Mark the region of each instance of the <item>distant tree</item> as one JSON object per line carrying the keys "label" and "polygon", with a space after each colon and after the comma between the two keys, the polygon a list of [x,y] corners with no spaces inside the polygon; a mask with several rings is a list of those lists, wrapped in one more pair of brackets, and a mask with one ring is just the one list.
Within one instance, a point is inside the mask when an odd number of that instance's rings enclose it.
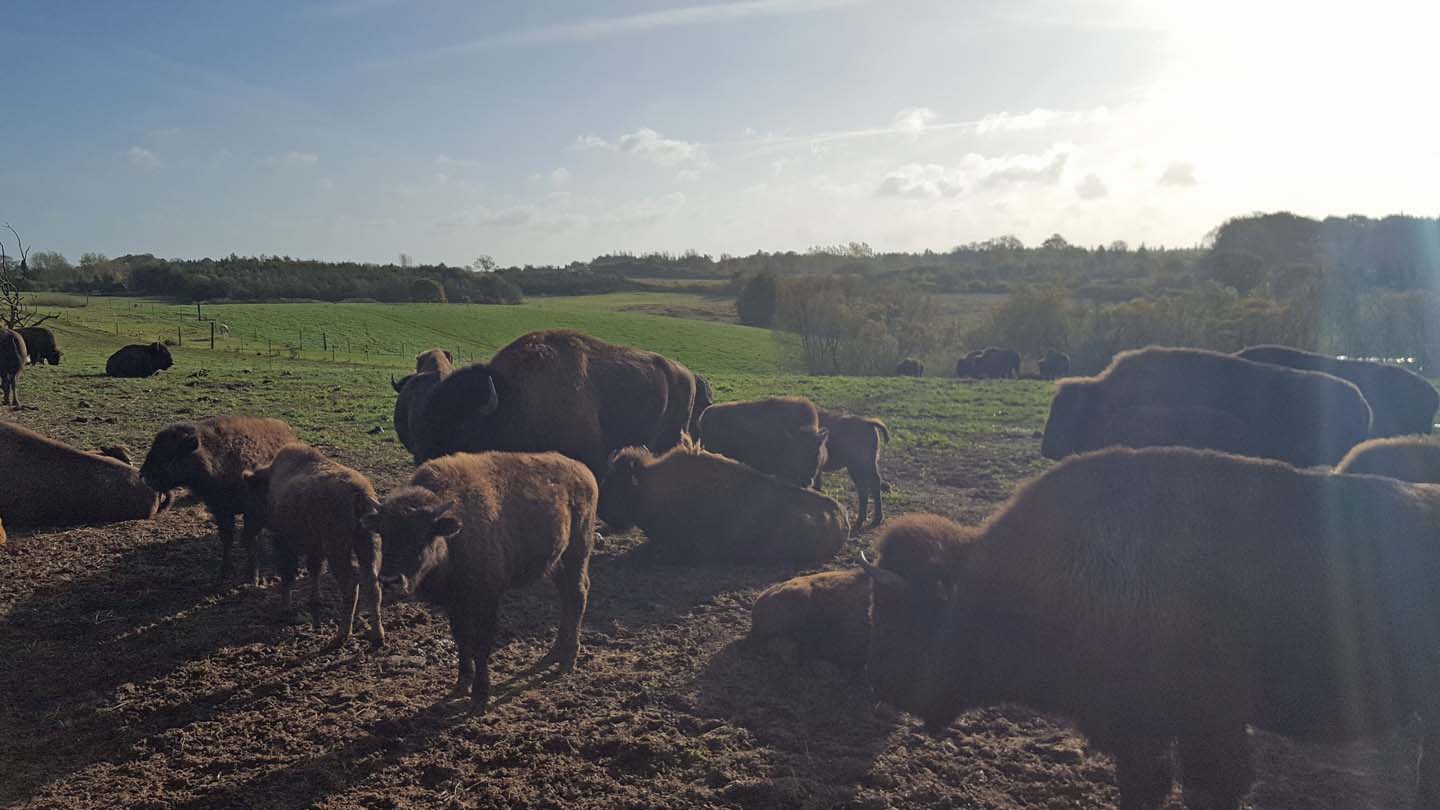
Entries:
{"label": "distant tree", "polygon": [[408,254],[403,252],[399,254],[398,261],[399,267],[406,268],[414,266],[414,259]]}
{"label": "distant tree", "polygon": [[498,266],[494,258],[487,254],[482,254],[473,261],[471,265],[472,269],[479,272],[494,272]]}
{"label": "distant tree", "polygon": [[1123,240],[1115,240],[1108,246],[1111,253],[1125,253],[1129,251],[1129,247],[1127,242]]}
{"label": "distant tree", "polygon": [[1070,244],[1060,233],[1054,233],[1042,242],[1042,249],[1053,251],[1062,251],[1070,248]]}
{"label": "distant tree", "polygon": [[1259,256],[1249,252],[1234,250],[1216,250],[1208,259],[1212,277],[1217,283],[1230,288],[1242,295],[1248,295],[1264,281],[1263,263]]}
{"label": "distant tree", "polygon": [[4,228],[14,236],[18,250],[19,260],[12,262],[5,248],[4,239],[0,237],[0,324],[9,329],[38,325],[52,319],[59,318],[59,314],[40,314],[37,308],[27,297],[21,288],[29,273],[29,249],[25,247],[17,231],[8,223],[4,223]]}
{"label": "distant tree", "polygon": [[736,307],[741,323],[747,325],[768,328],[774,323],[777,297],[777,285],[776,278],[772,273],[762,272],[748,278],[742,286],[736,301]]}
{"label": "distant tree", "polygon": [[410,286],[410,298],[412,302],[421,303],[447,303],[446,292],[440,283],[432,279],[420,278],[413,281]]}

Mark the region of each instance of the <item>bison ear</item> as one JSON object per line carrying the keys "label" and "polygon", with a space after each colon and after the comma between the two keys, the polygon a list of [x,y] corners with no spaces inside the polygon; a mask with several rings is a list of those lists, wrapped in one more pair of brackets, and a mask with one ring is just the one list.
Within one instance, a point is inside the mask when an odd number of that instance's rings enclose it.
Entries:
{"label": "bison ear", "polygon": [[453,536],[461,530],[462,524],[460,520],[453,515],[445,514],[437,518],[432,525],[432,532],[434,536],[448,538]]}
{"label": "bison ear", "polygon": [[447,360],[453,364],[454,362],[454,355],[448,350],[444,350],[443,353]]}

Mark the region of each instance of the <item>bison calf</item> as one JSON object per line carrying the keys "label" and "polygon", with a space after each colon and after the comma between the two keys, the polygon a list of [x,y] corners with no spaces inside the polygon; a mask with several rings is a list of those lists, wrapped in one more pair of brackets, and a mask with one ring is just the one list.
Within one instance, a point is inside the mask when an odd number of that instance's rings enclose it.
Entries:
{"label": "bison calf", "polygon": [[113,377],[141,378],[151,376],[159,371],[173,367],[173,358],[168,348],[161,343],[157,342],[148,345],[136,344],[125,346],[118,350],[109,357],[106,364],[106,375]]}
{"label": "bison calf", "polygon": [[379,576],[381,559],[379,538],[364,525],[365,519],[380,507],[369,480],[363,474],[326,458],[315,448],[301,444],[289,444],[278,450],[269,466],[243,473],[253,503],[248,514],[273,531],[281,583],[283,612],[288,612],[300,554],[306,555],[311,580],[310,607],[313,624],[318,628],[320,620],[320,574],[326,562],[338,582],[343,601],[338,633],[330,645],[337,649],[350,638],[362,584],[372,603],[371,643],[378,647],[384,643]]}
{"label": "bison calf", "polygon": [[12,405],[17,408],[21,406],[16,385],[18,379],[28,361],[27,347],[24,339],[18,331],[3,328],[0,332],[0,394],[3,394],[3,405]]}
{"label": "bison calf", "polygon": [[1420,437],[1392,437],[1366,441],[1354,447],[1335,468],[1335,473],[1379,475],[1407,482],[1440,484],[1440,442]]}
{"label": "bison calf", "polygon": [[744,463],[759,471],[802,486],[811,486],[819,470],[828,433],[819,427],[818,412],[813,402],[803,397],[774,397],[765,399],[715,404],[706,409],[699,421],[701,444],[705,449]]}
{"label": "bison calf", "polygon": [[504,592],[552,576],[561,596],[560,626],[553,646],[537,667],[558,664],[563,672],[573,669],[579,649],[579,628],[588,602],[588,567],[594,536],[598,488],[594,477],[583,464],[555,453],[461,453],[423,463],[406,486],[387,496],[377,512],[366,517],[363,525],[383,536],[384,572],[404,576],[407,594],[425,593],[440,601],[447,612],[459,654],[459,676],[452,696],[458,698],[470,692],[473,710],[484,711],[488,703],[490,688],[488,661],[494,642],[500,602]]}
{"label": "bison calf", "polygon": [[772,562],[816,563],[831,558],[844,544],[851,528],[842,505],[829,497],[764,474],[731,459],[683,445],[657,458],[642,448],[626,448],[614,456],[602,490],[602,519],[619,532],[638,525],[660,552],[679,561],[755,563]]}
{"label": "bison calf", "polygon": [[47,362],[51,365],[59,365],[63,353],[58,350],[54,335],[49,329],[42,327],[23,327],[16,330],[24,339],[28,350],[30,364],[35,365]]}
{"label": "bison calf", "polygon": [[877,547],[868,674],[880,697],[940,728],[968,709],[1011,702],[1070,718],[1095,746],[1115,755],[1121,808],[1154,809],[1171,791],[1170,744],[1176,740],[1188,807],[1236,808],[1252,782],[1246,724],[1301,739],[1340,740],[1392,729],[1419,713],[1424,721],[1421,807],[1435,807],[1440,795],[1440,720],[1434,688],[1440,677],[1440,500],[1440,487],[1322,471],[1206,451],[1171,447],[1136,450],[1115,448],[1070,459],[1020,488],[1007,504],[975,531],[934,516],[893,520]]}
{"label": "bison calf", "polygon": [[[857,528],[865,523],[867,512],[867,499],[874,502],[874,524],[878,525],[883,519],[881,496],[883,485],[878,466],[881,441],[888,444],[890,438],[886,425],[878,419],[842,415],[822,410],[819,413],[819,423],[828,433],[825,446],[825,459],[821,471],[836,471],[843,469],[848,471],[856,489],[859,501]],[[817,474],[815,487],[819,489],[821,476]]]}
{"label": "bison calf", "polygon": [[759,645],[792,647],[801,657],[823,659],[851,672],[864,670],[869,634],[870,582],[864,571],[856,569],[800,576],[772,586],[761,593],[753,606],[748,641]]}
{"label": "bison calf", "polygon": [[247,581],[259,584],[256,540],[262,520],[251,511],[253,506],[243,476],[245,472],[268,465],[282,446],[299,441],[292,429],[280,419],[239,416],[222,416],[168,426],[157,434],[140,470],[141,478],[155,491],[163,493],[182,487],[188,488],[202,500],[216,521],[222,548],[222,556],[217,587],[229,577],[236,515],[244,515],[243,540],[247,557]]}

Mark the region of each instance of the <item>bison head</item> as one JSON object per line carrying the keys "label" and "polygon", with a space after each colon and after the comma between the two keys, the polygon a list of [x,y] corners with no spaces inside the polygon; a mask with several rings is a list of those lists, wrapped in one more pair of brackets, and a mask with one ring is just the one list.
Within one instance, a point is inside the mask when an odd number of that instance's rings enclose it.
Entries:
{"label": "bison head", "polygon": [[829,430],[824,428],[816,429],[808,426],[788,431],[786,435],[786,444],[776,471],[776,477],[806,485],[813,481],[825,459],[825,443],[829,435]]}
{"label": "bison head", "polygon": [[164,493],[179,487],[190,485],[210,477],[209,457],[203,451],[199,430],[194,424],[180,423],[166,428],[157,434],[140,470],[142,480],[155,491]]}
{"label": "bison head", "polygon": [[168,347],[161,343],[156,342],[151,344],[147,348],[148,354],[151,355],[153,367],[158,370],[170,369],[173,365],[173,359]]}
{"label": "bison head", "polygon": [[639,511],[641,500],[642,477],[648,462],[653,458],[648,450],[642,447],[630,447],[617,451],[610,456],[608,469],[599,493],[598,516],[614,531],[625,531],[633,527],[639,518]]}
{"label": "bison head", "polygon": [[1059,384],[1052,402],[1043,437],[1041,451],[1046,458],[1058,460],[1072,454],[1095,448],[1087,447],[1087,432],[1091,424],[1099,415],[1099,393],[1092,384],[1080,381],[1067,381]]}
{"label": "bison head", "polygon": [[442,501],[435,493],[420,487],[408,486],[394,492],[373,510],[361,517],[361,525],[366,530],[380,535],[382,540],[384,575],[401,577],[406,597],[412,597],[426,588],[426,579],[447,577],[448,571],[449,539],[462,530],[462,521],[453,513],[454,501]]}
{"label": "bison head", "polygon": [[272,465],[242,472],[242,476],[245,488],[245,495],[247,503],[246,520],[255,519],[263,525],[270,525],[269,494],[269,488],[272,470]]}

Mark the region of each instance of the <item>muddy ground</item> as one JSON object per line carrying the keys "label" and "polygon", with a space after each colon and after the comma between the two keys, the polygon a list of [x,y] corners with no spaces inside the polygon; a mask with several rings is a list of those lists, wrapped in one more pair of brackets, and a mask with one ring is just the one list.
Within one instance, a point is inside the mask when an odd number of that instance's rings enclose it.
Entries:
{"label": "muddy ground", "polygon": [[[219,556],[212,525],[200,506],[182,503],[155,521],[62,531],[14,531],[0,554],[0,805],[12,807],[690,808],[1105,808],[1116,802],[1111,763],[1060,722],[1012,706],[967,713],[938,736],[870,698],[862,684],[823,664],[792,665],[741,648],[751,602],[761,588],[803,571],[772,567],[670,567],[645,561],[636,535],[611,536],[592,564],[592,594],[577,672],[562,679],[530,676],[525,670],[547,650],[558,617],[552,590],[543,585],[511,596],[502,612],[500,645],[493,659],[497,696],[488,715],[474,718],[443,698],[453,679],[455,655],[444,616],[417,604],[386,605],[387,645],[377,652],[358,639],[339,652],[322,649],[335,627],[278,621],[271,589],[211,588]],[[1261,780],[1249,801],[1253,807],[1315,810],[1403,807],[1414,749],[1403,738],[1341,747],[1303,746],[1256,734],[1256,761]],[[975,521],[1004,501],[1012,474],[1035,466],[1038,442],[1009,438],[966,453],[891,452],[884,471],[908,507]],[[383,492],[409,475],[397,453],[366,459],[335,450],[337,457],[372,473]],[[27,412],[4,415],[63,438],[83,442],[83,426]],[[857,536],[831,567],[850,565],[875,536],[871,530]]]}

